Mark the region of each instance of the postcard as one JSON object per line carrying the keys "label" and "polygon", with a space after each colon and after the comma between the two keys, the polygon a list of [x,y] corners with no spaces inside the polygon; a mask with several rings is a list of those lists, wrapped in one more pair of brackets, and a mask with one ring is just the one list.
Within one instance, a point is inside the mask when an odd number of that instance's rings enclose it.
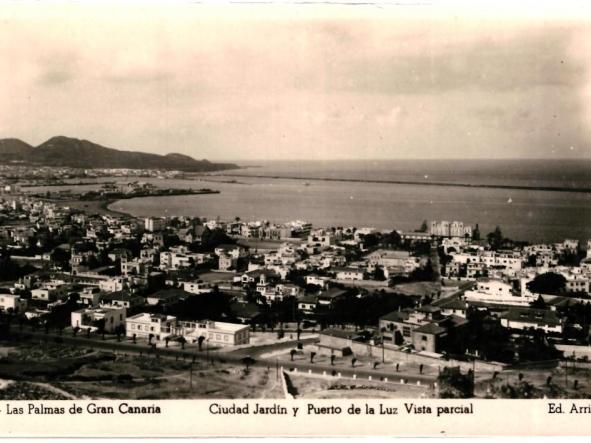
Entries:
{"label": "postcard", "polygon": [[590,433],[591,395],[591,7],[582,2],[469,3],[447,2],[306,3],[82,2],[0,2],[0,416],[0,436],[374,436],[583,435]]}

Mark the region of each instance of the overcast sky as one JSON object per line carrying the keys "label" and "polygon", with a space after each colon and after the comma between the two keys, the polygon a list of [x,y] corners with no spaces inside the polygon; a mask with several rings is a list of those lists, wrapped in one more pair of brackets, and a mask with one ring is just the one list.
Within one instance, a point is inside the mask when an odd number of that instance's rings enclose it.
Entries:
{"label": "overcast sky", "polygon": [[0,137],[16,137],[35,145],[56,134],[84,138],[114,148],[160,153],[177,152],[212,160],[370,158],[578,158],[591,156],[591,29],[583,14],[579,20],[560,20],[543,17],[483,19],[455,14],[439,18],[428,6],[409,8],[365,8],[354,21],[340,9],[317,15],[301,13],[307,6],[259,14],[248,8],[249,19],[222,16],[219,10],[205,12],[201,6],[107,8],[59,5],[44,11],[29,4],[27,8],[0,6]]}

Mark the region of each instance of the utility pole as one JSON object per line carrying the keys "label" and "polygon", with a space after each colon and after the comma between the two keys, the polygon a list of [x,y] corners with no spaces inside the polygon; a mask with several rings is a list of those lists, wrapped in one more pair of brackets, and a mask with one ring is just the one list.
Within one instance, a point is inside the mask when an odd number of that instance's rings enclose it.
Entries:
{"label": "utility pole", "polygon": [[382,363],[385,363],[385,347],[384,338],[384,334],[382,331]]}
{"label": "utility pole", "polygon": [[190,375],[189,379],[190,385],[190,389],[192,392],[192,386],[193,370],[193,362],[191,362],[190,367]]}
{"label": "utility pole", "polygon": [[279,367],[278,358],[276,358],[276,380],[279,380]]}

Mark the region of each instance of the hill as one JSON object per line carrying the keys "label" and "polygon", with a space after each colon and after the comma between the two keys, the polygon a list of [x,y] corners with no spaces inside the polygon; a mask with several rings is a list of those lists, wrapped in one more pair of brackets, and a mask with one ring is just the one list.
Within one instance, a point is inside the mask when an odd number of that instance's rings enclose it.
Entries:
{"label": "hill", "polygon": [[81,168],[114,168],[178,170],[188,172],[203,172],[238,168],[236,164],[220,163],[213,163],[206,160],[196,160],[189,156],[174,153],[162,155],[131,151],[126,151],[105,147],[90,141],[61,136],[51,138],[37,147],[33,147],[18,139],[0,139],[0,162],[19,162],[32,165]]}
{"label": "hill", "polygon": [[26,143],[21,140],[13,138],[9,138],[5,139],[0,139],[0,162],[7,161],[23,161],[28,159],[32,157],[34,150],[32,146]]}

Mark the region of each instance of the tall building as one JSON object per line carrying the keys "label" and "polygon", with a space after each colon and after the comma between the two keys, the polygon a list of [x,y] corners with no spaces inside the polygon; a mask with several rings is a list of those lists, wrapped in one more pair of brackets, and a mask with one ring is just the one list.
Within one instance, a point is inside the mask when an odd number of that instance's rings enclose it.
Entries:
{"label": "tall building", "polygon": [[166,224],[165,220],[160,218],[154,218],[150,217],[145,219],[145,230],[150,232],[154,232],[163,230],[165,228]]}

